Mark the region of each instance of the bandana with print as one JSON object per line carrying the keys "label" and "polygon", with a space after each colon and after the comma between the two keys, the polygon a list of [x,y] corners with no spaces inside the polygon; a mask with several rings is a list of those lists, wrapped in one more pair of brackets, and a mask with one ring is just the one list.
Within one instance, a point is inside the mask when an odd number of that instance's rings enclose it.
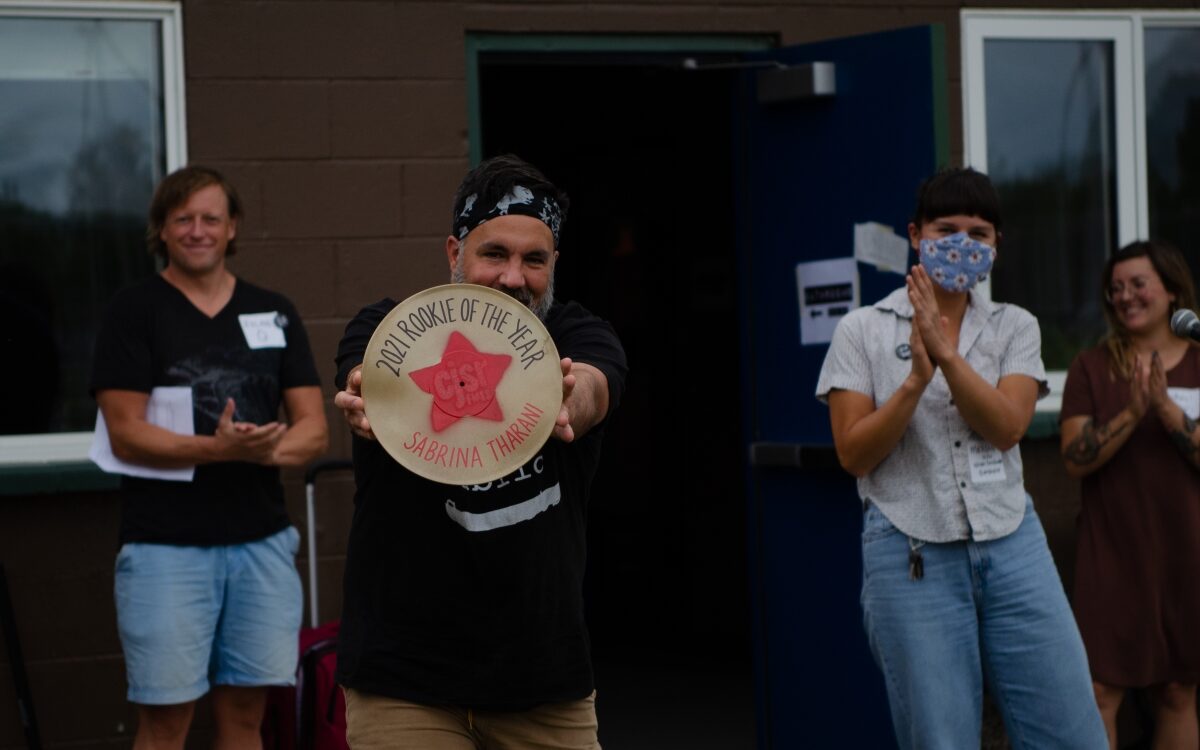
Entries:
{"label": "bandana with print", "polygon": [[559,243],[561,226],[563,218],[561,209],[555,197],[549,193],[530,189],[517,184],[493,206],[479,205],[477,194],[472,194],[465,199],[463,208],[456,218],[454,230],[458,239],[462,240],[471,230],[490,219],[498,216],[511,215],[524,215],[539,219],[549,227],[553,235],[555,246]]}

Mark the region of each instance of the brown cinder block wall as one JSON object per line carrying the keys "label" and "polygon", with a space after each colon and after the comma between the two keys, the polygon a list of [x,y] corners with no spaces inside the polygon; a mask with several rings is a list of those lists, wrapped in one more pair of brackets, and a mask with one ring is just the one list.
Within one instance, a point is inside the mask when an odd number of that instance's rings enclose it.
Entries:
{"label": "brown cinder block wall", "polygon": [[[984,7],[982,3],[934,0],[903,3],[868,0],[785,2],[678,0],[671,2],[416,2],[340,0],[186,0],[183,4],[189,157],[225,171],[242,193],[247,211],[233,268],[248,280],[282,291],[296,303],[308,327],[327,396],[333,398],[332,359],[345,322],[363,305],[388,294],[398,299],[449,278],[442,250],[454,188],[468,166],[466,33],[767,34],[786,44],[938,22],[946,28],[952,155],[962,160],[958,14],[963,7]],[[43,739],[48,747],[95,748],[129,746],[134,716],[124,699],[124,676],[112,601],[112,569],[116,548],[119,496],[111,491],[0,496],[0,556],[7,569]],[[1037,500],[1060,565],[1070,562],[1078,489],[1061,471],[1054,440],[1024,445],[1029,487]],[[353,487],[343,474],[321,482],[318,533],[323,619],[335,617],[340,607],[340,579]],[[0,750],[24,746],[7,657],[0,654]],[[285,473],[293,521],[304,530],[303,490],[299,472]],[[1091,0],[1085,3],[997,2],[992,7],[1129,7],[1127,3]],[[347,434],[330,403],[331,456],[348,456]],[[1200,3],[1156,2],[1155,7],[1196,8]],[[205,716],[195,737],[203,745]]]}

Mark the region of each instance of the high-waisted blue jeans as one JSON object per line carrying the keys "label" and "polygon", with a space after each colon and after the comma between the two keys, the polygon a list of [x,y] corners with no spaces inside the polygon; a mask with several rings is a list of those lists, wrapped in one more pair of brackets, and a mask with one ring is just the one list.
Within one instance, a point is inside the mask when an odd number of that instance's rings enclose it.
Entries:
{"label": "high-waisted blue jeans", "polygon": [[895,733],[901,750],[959,749],[980,747],[984,680],[1004,719],[1012,748],[1105,749],[1108,743],[1093,694],[1084,648],[1031,500],[1020,527],[1008,536],[987,542],[928,543],[918,548],[923,557],[923,578],[910,579],[910,543],[873,504],[864,513],[862,607],[871,649],[885,677]]}

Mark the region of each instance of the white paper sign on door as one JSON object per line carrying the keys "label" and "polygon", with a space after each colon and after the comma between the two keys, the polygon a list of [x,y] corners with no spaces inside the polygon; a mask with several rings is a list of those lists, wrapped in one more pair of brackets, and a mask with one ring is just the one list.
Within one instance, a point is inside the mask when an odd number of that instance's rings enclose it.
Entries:
{"label": "white paper sign on door", "polygon": [[827,343],[831,340],[834,329],[843,316],[859,306],[859,277],[857,263],[852,257],[801,263],[796,265],[796,273],[801,323],[800,329],[801,345],[809,345]]}
{"label": "white paper sign on door", "polygon": [[910,245],[907,239],[896,234],[890,226],[877,222],[866,222],[854,224],[854,255],[858,261],[875,265],[880,270],[905,274],[910,251]]}

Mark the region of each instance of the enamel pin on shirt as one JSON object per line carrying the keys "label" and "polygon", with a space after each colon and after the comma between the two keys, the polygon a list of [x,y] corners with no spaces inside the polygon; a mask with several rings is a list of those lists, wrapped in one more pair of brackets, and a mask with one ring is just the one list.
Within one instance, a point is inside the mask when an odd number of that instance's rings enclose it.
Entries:
{"label": "enamel pin on shirt", "polygon": [[392,309],[373,333],[364,355],[362,389],[367,417],[379,442],[396,461],[420,476],[446,484],[481,484],[503,477],[533,458],[549,438],[562,403],[562,373],[559,354],[546,328],[527,306],[502,292],[472,284],[449,284],[418,292]]}

